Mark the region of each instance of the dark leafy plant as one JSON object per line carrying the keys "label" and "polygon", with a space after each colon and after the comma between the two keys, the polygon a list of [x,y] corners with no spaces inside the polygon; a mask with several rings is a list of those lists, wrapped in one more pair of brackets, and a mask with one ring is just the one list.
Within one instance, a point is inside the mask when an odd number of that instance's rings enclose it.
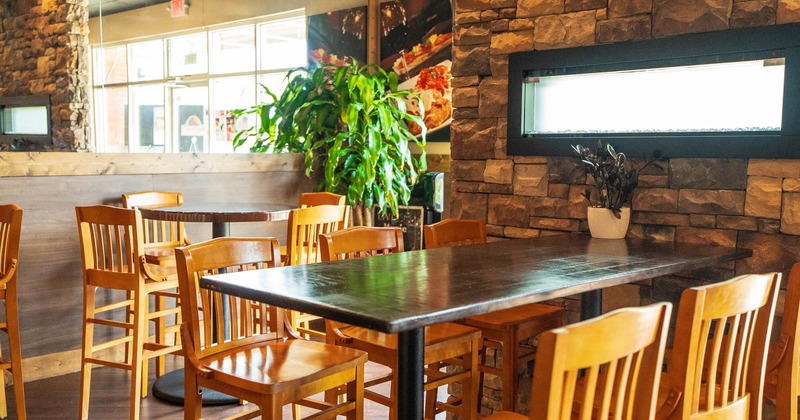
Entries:
{"label": "dark leafy plant", "polygon": [[659,158],[655,156],[648,160],[641,168],[637,168],[627,160],[626,155],[615,150],[611,144],[603,145],[602,141],[598,141],[596,150],[592,150],[579,144],[571,146],[581,160],[581,164],[587,174],[592,176],[596,193],[592,195],[592,187],[587,187],[583,194],[593,207],[608,208],[619,220],[621,216],[620,211],[623,206],[630,205],[633,197],[633,193],[638,184],[639,171]]}
{"label": "dark leafy plant", "polygon": [[[251,142],[250,151],[257,153],[292,152],[305,154],[306,175],[322,170],[322,177],[317,189],[346,195],[348,204],[362,207],[365,218],[370,216],[367,210],[377,204],[382,215],[388,210],[397,215],[399,205],[408,203],[412,187],[417,183],[420,174],[426,169],[425,140],[425,128],[422,117],[407,113],[405,98],[413,93],[397,90],[397,75],[373,65],[361,66],[355,63],[338,66],[329,64],[312,70],[298,69],[287,74],[288,86],[279,98],[263,86],[271,101],[245,109],[233,111],[234,116],[254,115],[257,119],[257,125],[237,133],[233,141],[234,149]],[[419,138],[413,135],[406,126],[411,121],[423,127],[423,133]],[[409,142],[415,142],[423,151],[418,159],[409,150]]]}

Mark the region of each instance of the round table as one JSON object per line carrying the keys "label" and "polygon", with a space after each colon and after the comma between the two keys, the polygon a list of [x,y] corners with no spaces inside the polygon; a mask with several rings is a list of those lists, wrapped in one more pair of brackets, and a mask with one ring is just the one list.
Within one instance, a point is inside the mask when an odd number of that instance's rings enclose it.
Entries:
{"label": "round table", "polygon": [[[212,234],[213,238],[229,236],[230,232],[230,222],[262,222],[287,220],[291,209],[297,207],[279,204],[265,203],[243,203],[222,202],[218,203],[191,203],[180,206],[160,207],[139,207],[143,218],[179,222],[212,222]],[[184,400],[184,369],[176,369],[156,379],[153,385],[153,394],[160,399],[176,403],[182,404]],[[239,399],[213,390],[204,388],[202,395],[203,405],[211,405],[234,404],[238,403]]]}
{"label": "round table", "polygon": [[180,222],[212,222],[212,237],[218,237],[229,236],[230,222],[259,222],[287,220],[290,210],[296,207],[279,204],[265,203],[240,203],[223,202],[219,203],[191,203],[180,206],[160,207],[140,207],[139,210],[144,218]]}

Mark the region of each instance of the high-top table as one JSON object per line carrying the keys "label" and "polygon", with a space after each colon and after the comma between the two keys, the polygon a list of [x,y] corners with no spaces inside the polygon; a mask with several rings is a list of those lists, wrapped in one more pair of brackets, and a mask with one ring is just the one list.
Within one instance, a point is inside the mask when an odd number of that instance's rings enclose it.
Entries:
{"label": "high-top table", "polygon": [[[501,241],[475,245],[407,252],[375,257],[205,276],[200,281],[201,287],[388,333],[398,333],[399,368],[398,377],[398,413],[400,419],[423,419],[423,384],[424,327],[430,325],[526,304],[583,293],[585,304],[592,304],[592,312],[599,312],[602,288],[714,265],[753,255],[750,250],[711,246],[635,240],[611,240],[593,239],[584,235],[559,235],[538,238]],[[595,315],[584,311],[583,316]]]}
{"label": "high-top table", "polygon": [[[279,204],[265,203],[250,203],[219,202],[215,203],[189,203],[179,206],[165,206],[139,207],[142,217],[149,219],[183,222],[212,223],[212,238],[230,236],[230,223],[237,222],[262,222],[287,220],[291,209],[296,207]],[[183,403],[184,397],[184,369],[176,369],[160,377],[153,383],[153,394],[157,397],[164,400],[177,403]],[[240,399],[209,389],[205,389],[202,396],[203,404],[209,405],[230,404],[237,404]],[[227,301],[223,301],[223,312],[227,314]]]}
{"label": "high-top table", "polygon": [[231,222],[256,222],[279,221],[288,219],[289,211],[297,206],[266,203],[245,203],[222,202],[218,203],[187,203],[181,206],[153,207],[139,207],[143,218],[169,221],[186,222],[212,223],[212,237],[218,237],[229,236]]}

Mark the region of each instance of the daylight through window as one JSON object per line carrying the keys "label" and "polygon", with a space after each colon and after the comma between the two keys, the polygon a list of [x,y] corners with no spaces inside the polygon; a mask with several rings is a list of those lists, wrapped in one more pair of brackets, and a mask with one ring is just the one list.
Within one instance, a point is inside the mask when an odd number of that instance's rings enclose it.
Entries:
{"label": "daylight through window", "polygon": [[[265,85],[278,94],[285,86],[284,78],[288,70],[306,65],[306,21],[304,16],[215,29],[144,41],[94,47],[93,52],[93,104],[95,112],[95,151],[102,152],[166,153],[187,152],[232,153],[232,138],[241,125],[255,122],[242,121],[235,122],[229,111],[251,106],[260,100],[258,82]],[[245,147],[236,152],[248,152]]]}

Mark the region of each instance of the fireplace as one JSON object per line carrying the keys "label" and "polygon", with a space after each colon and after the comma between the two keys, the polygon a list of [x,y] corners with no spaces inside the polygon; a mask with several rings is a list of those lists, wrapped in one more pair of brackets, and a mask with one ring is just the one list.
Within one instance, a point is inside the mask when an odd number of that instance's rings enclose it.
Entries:
{"label": "fireplace", "polygon": [[0,143],[9,143],[11,150],[28,150],[33,143],[40,144],[50,144],[51,132],[50,101],[49,95],[31,95],[16,97],[0,97]]}
{"label": "fireplace", "polygon": [[508,153],[516,155],[571,155],[571,144],[580,143],[590,145],[601,139],[611,142],[630,154],[656,153],[669,157],[800,157],[800,23],[764,28],[755,28],[693,34],[650,40],[556,50],[536,51],[510,54],[509,70]]}

